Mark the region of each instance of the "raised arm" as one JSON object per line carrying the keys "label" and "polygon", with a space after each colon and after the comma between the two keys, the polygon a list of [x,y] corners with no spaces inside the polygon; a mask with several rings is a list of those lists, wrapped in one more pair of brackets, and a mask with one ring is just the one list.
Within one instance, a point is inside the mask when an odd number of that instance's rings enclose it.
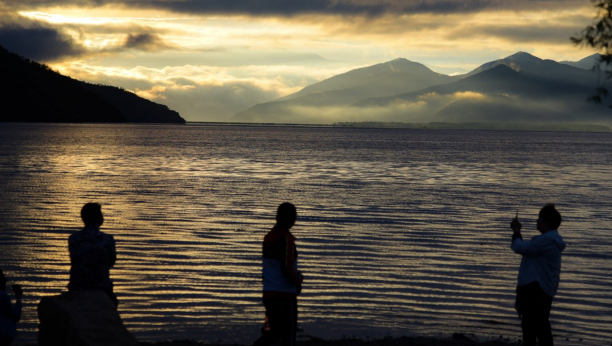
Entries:
{"label": "raised arm", "polygon": [[541,236],[534,237],[531,241],[523,241],[521,236],[514,238],[514,235],[511,247],[515,253],[527,256],[539,256],[549,250],[551,245],[551,241],[545,237]]}

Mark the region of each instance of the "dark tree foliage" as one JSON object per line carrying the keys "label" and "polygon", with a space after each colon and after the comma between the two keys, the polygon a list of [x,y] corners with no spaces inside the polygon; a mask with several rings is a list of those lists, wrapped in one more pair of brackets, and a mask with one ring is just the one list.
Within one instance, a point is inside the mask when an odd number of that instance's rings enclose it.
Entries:
{"label": "dark tree foliage", "polygon": [[48,66],[12,53],[0,46],[0,122],[124,122],[147,123],[186,123],[177,112],[170,110],[167,106],[149,101],[121,88],[89,84],[62,75]]}
{"label": "dark tree foliage", "polygon": [[593,23],[585,28],[579,35],[571,37],[573,43],[594,48],[602,54],[593,68],[598,71],[603,71],[605,76],[603,80],[599,80],[595,94],[588,99],[591,101],[600,104],[609,96],[609,92],[605,84],[608,80],[612,79],[612,0],[592,0],[594,6],[597,10],[597,15]]}

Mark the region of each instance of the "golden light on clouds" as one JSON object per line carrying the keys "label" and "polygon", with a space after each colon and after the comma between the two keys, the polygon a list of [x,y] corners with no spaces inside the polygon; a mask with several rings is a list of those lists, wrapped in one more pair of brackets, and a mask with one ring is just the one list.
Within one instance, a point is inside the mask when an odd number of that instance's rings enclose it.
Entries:
{"label": "golden light on clouds", "polygon": [[[81,25],[79,35],[72,34],[73,39],[93,49],[117,46],[129,31],[154,31],[169,44],[186,49],[219,49],[225,47],[277,48],[303,52],[312,52],[330,59],[345,59],[349,56],[360,56],[362,60],[401,57],[425,57],[453,50],[465,55],[477,55],[479,51],[496,51],[499,55],[522,50],[552,55],[542,57],[549,58],[562,54],[564,59],[575,58],[581,55],[569,42],[569,37],[582,27],[585,19],[592,17],[592,9],[587,6],[579,10],[503,11],[491,11],[466,14],[419,14],[385,15],[376,17],[327,15],[304,15],[287,18],[276,17],[218,16],[207,17],[179,15],[158,11],[143,11],[137,14],[133,10],[91,9],[57,9],[52,12],[32,11],[19,13],[24,17],[53,24]],[[472,58],[472,68],[483,62]],[[524,41],[537,42],[531,49]],[[124,30],[109,30],[120,27]]]}
{"label": "golden light on clouds", "polygon": [[29,12],[23,11],[25,12],[18,12],[21,16],[32,19],[42,21],[53,24],[72,24],[95,25],[117,24],[126,22],[126,18],[106,17],[80,16],[76,16],[74,13],[71,15],[64,15],[53,13],[54,14],[36,11]]}
{"label": "golden light on clouds", "polygon": [[486,95],[484,95],[481,93],[469,91],[467,92],[458,92],[453,94],[453,97],[457,99],[482,99],[486,98]]}

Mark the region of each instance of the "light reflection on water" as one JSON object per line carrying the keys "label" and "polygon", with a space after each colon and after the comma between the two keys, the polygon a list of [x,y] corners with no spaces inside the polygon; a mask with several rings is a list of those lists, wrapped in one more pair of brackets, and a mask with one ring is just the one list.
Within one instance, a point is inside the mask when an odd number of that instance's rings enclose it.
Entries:
{"label": "light reflection on water", "polygon": [[609,225],[612,218],[612,138],[611,134],[544,133],[480,131],[361,130],[355,129],[119,125],[43,125],[1,124],[0,143],[0,237],[1,265],[12,279],[27,287],[20,344],[36,339],[36,305],[42,296],[58,294],[67,286],[69,266],[67,236],[80,227],[79,210],[86,201],[101,201],[106,220],[104,230],[116,236],[120,256],[112,274],[126,326],[141,340],[188,339],[248,343],[257,337],[262,320],[260,269],[261,239],[273,222],[273,210],[282,201],[296,203],[300,216],[294,232],[298,239],[301,265],[307,279],[300,302],[300,324],[306,334],[322,337],[402,335],[472,332],[485,337],[519,337],[520,329],[512,304],[519,258],[509,250],[508,222],[518,208],[528,235],[533,235],[537,210],[546,202],[555,201],[565,218],[560,232],[569,243],[564,259],[561,288],[554,303],[552,321],[558,344],[609,344],[612,306]]}

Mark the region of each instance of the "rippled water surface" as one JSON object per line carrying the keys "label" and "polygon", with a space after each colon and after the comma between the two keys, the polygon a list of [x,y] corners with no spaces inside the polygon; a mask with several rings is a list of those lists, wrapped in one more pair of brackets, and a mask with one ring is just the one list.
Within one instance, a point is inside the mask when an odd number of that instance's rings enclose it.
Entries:
{"label": "rippled water surface", "polygon": [[275,207],[284,200],[296,204],[300,217],[292,233],[297,237],[301,268],[306,277],[299,315],[302,334],[321,337],[407,335],[447,335],[454,332],[474,333],[482,338],[505,336],[515,341],[520,335],[519,322],[513,309],[514,290],[520,257],[511,252],[509,222],[518,209],[527,236],[536,235],[534,221],[541,206],[554,201],[565,218],[560,231],[569,245],[564,254],[560,289],[553,305],[552,322],[557,344],[611,345],[612,339],[612,259],[610,235],[612,220],[612,134],[476,131],[343,129],[291,127],[111,125],[33,125],[0,123],[0,264],[12,281],[22,283],[27,291],[18,344],[35,341],[37,326],[36,305],[42,296],[59,294],[67,286],[69,269],[67,236],[80,228],[79,210],[85,202],[101,202],[106,220],[102,229],[116,237],[119,259],[111,274],[126,326],[141,340],[189,339],[250,344],[258,335],[262,320],[260,265],[261,240],[273,223]]}

